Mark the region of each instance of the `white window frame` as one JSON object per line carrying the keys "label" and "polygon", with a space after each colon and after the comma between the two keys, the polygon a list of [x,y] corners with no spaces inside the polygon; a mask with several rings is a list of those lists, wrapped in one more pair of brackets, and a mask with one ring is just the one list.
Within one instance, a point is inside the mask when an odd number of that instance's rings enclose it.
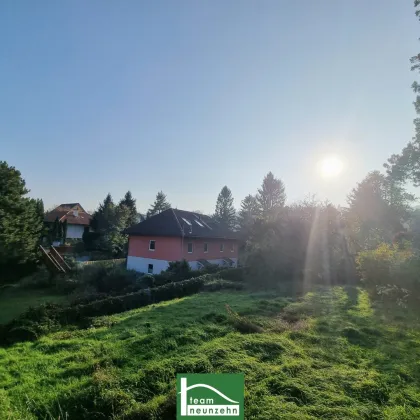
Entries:
{"label": "white window frame", "polygon": [[204,248],[204,253],[208,253],[208,244],[206,241],[204,244],[203,250]]}
{"label": "white window frame", "polygon": [[221,243],[220,246],[220,252],[224,252],[224,243]]}
{"label": "white window frame", "polygon": [[[149,263],[148,266],[148,274],[153,274],[154,265]],[[151,269],[150,267],[151,265]]]}
{"label": "white window frame", "polygon": [[[194,242],[188,242],[187,245],[187,252],[191,254],[193,253],[193,248],[194,250],[193,243]],[[191,243],[191,251],[189,251],[189,246]]]}
{"label": "white window frame", "polygon": [[[156,248],[156,240],[150,240],[149,243],[149,251],[153,251],[154,252]],[[154,242],[154,249],[151,248],[151,243]]]}

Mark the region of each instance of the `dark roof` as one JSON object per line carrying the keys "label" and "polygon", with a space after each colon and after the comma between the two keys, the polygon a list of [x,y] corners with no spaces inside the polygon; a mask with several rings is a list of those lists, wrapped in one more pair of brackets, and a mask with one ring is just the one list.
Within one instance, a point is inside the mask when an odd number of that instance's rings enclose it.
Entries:
{"label": "dark roof", "polygon": [[[68,224],[74,224],[88,226],[92,218],[92,216],[85,211],[82,206],[78,203],[70,203],[66,204],[62,204],[57,207],[53,210],[47,213],[44,218],[44,222],[54,222],[58,216],[59,221],[64,222],[66,219]],[[80,209],[77,216],[74,215],[72,210],[77,206]]]}
{"label": "dark roof", "polygon": [[136,236],[168,236],[196,238],[214,238],[237,239],[237,233],[229,229],[229,227],[212,219],[211,217],[192,212],[175,209],[168,209],[125,230],[125,233]]}

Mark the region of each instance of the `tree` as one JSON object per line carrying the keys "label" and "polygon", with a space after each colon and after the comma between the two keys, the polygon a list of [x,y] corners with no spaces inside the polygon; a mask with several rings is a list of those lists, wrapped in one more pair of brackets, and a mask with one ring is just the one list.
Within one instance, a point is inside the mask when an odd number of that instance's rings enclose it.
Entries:
{"label": "tree", "polygon": [[236,213],[235,209],[233,205],[233,197],[230,189],[225,185],[220,192],[217,199],[214,217],[217,221],[225,224],[231,229],[235,228],[236,224]]}
{"label": "tree", "polygon": [[13,167],[8,165],[5,161],[0,161],[0,273],[5,274],[6,270],[13,269],[19,265],[36,262],[38,258],[38,247],[43,229],[43,205],[42,200],[37,200],[24,197],[30,191],[27,189],[19,171]]}
{"label": "tree", "polygon": [[99,206],[97,210],[93,213],[91,222],[91,226],[93,230],[99,233],[107,231],[109,228],[109,221],[113,212],[115,205],[112,198],[111,194],[108,194],[104,200]]}
{"label": "tree", "polygon": [[120,201],[119,206],[123,205],[127,207],[129,212],[129,214],[127,220],[127,226],[125,227],[129,227],[133,225],[138,223],[138,216],[136,206],[136,201],[132,196],[131,192],[127,190],[127,192],[122,200]]}
{"label": "tree", "polygon": [[147,213],[147,218],[151,217],[162,212],[163,211],[168,209],[171,208],[171,204],[167,201],[166,195],[161,191],[157,193],[155,201],[151,206]]}
{"label": "tree", "polygon": [[92,216],[91,226],[95,233],[90,233],[84,234],[83,239],[86,246],[95,249],[102,251],[113,256],[121,256],[125,254],[127,249],[127,236],[123,232],[127,226],[129,217],[131,216],[131,210],[125,205],[115,205],[110,194],[109,193]]}
{"label": "tree", "polygon": [[127,235],[123,233],[124,230],[127,226],[128,220],[130,216],[130,209],[125,206],[116,206],[110,213],[108,229],[100,239],[101,249],[102,249],[110,253],[114,256],[122,256],[126,254],[128,246],[128,239]]}
{"label": "tree", "polygon": [[262,218],[266,220],[272,220],[276,219],[279,214],[284,207],[286,199],[285,188],[284,183],[279,179],[274,177],[273,173],[269,172],[264,178],[262,186],[258,191],[257,200]]}
{"label": "tree", "polygon": [[339,283],[352,283],[355,279],[354,266],[348,251],[347,245],[342,227],[342,215],[340,210],[328,203],[321,203],[314,200],[308,200],[283,208],[281,218],[269,220],[257,218],[251,229],[251,233],[247,241],[243,258],[244,263],[247,268],[246,274],[251,286],[260,287],[270,287],[277,286],[281,283],[289,283],[290,293],[298,292],[316,283],[332,284]]}
{"label": "tree", "polygon": [[67,235],[68,223],[66,218],[62,224],[62,239],[63,243],[65,243],[67,238]]}
{"label": "tree", "polygon": [[238,215],[238,222],[240,229],[244,232],[248,232],[254,223],[259,214],[259,207],[258,202],[256,197],[250,194],[243,199],[241,203],[241,208]]}
{"label": "tree", "polygon": [[367,175],[365,179],[354,188],[348,197],[349,208],[346,214],[346,219],[349,230],[349,235],[355,252],[364,249],[372,249],[382,242],[391,242],[395,234],[403,230],[403,222],[410,218],[411,210],[410,204],[414,201],[414,196],[406,192],[404,188],[398,183],[394,182],[392,178],[388,178],[378,171],[373,171]]}
{"label": "tree", "polygon": [[[414,119],[415,135],[412,139],[402,151],[401,154],[393,154],[384,165],[387,170],[388,175],[392,177],[394,181],[403,182],[408,180],[412,181],[415,186],[420,186],[420,85],[416,80],[412,85],[412,89],[417,96],[414,105],[418,117]],[[420,54],[417,54],[410,59],[412,66],[410,70],[420,72]],[[415,15],[420,19],[420,0],[415,0],[414,4],[416,9]]]}

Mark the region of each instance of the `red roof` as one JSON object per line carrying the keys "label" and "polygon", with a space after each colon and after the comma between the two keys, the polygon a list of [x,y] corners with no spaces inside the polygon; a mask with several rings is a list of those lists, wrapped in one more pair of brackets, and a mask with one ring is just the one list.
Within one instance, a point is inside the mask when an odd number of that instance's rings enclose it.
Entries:
{"label": "red roof", "polygon": [[44,222],[54,222],[58,216],[59,221],[64,222],[66,219],[68,224],[73,224],[89,226],[92,216],[85,211],[82,206],[78,203],[70,203],[68,204],[62,204],[46,214],[44,218]]}

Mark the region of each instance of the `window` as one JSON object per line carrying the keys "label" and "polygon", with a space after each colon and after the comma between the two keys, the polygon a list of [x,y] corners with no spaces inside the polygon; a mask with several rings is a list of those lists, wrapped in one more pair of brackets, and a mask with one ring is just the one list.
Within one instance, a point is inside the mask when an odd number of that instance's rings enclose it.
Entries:
{"label": "window", "polygon": [[194,243],[190,242],[187,244],[188,253],[192,253],[193,251],[193,244]]}
{"label": "window", "polygon": [[182,219],[187,225],[192,226],[192,225],[190,221],[182,217]]}
{"label": "window", "polygon": [[230,251],[233,252],[234,252],[234,245],[232,242]]}
{"label": "window", "polygon": [[148,264],[148,274],[153,274],[153,264]]}
{"label": "window", "polygon": [[204,243],[204,253],[207,253],[208,251],[208,243]]}
{"label": "window", "polygon": [[150,251],[154,251],[155,249],[155,240],[150,240],[149,245],[149,249]]}
{"label": "window", "polygon": [[223,252],[224,250],[224,243],[221,243],[220,246],[220,252]]}

